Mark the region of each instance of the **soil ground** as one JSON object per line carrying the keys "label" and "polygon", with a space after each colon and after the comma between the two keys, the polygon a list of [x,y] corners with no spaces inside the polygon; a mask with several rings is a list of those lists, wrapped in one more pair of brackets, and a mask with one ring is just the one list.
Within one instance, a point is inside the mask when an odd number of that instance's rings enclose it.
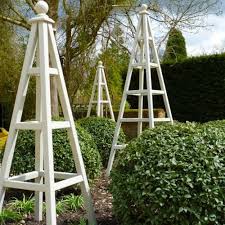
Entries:
{"label": "soil ground", "polygon": [[[108,190],[109,182],[104,173],[103,173],[101,177],[97,180],[95,182],[93,186],[92,184],[92,194],[95,207],[96,218],[98,223],[98,225],[119,225],[119,224],[114,216],[113,217],[112,210],[112,197]],[[79,225],[79,223],[80,219],[85,217],[85,211],[81,210],[79,212],[73,213],[68,212],[58,216],[57,221],[57,225]],[[46,223],[44,222],[39,223],[34,221],[33,217],[29,217],[25,219],[20,223],[14,224],[10,223],[9,225],[18,225],[22,224],[31,225],[43,225]]]}

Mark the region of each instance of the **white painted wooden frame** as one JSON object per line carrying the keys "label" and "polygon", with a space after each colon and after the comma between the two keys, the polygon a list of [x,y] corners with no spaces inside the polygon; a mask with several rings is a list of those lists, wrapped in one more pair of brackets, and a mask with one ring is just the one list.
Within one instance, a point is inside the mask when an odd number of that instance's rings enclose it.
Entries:
{"label": "white painted wooden frame", "polygon": [[[104,69],[103,63],[100,61],[99,61],[96,74],[93,85],[92,92],[88,107],[87,116],[88,118],[91,114],[91,111],[94,104],[98,105],[97,106],[96,111],[98,117],[103,117],[104,115],[104,105],[106,109],[107,105],[108,106],[110,114],[112,120],[115,121],[113,110],[110,97],[107,83],[105,74]],[[106,100],[104,100],[104,97],[103,94],[105,90]],[[97,96],[97,100],[93,100],[95,99],[95,96]]]}
{"label": "white painted wooden frame", "polygon": [[[95,225],[96,223],[90,190],[87,178],[76,131],[74,121],[62,70],[52,25],[55,22],[47,16],[48,7],[47,3],[42,0],[35,5],[39,15],[29,21],[32,23],[31,32],[27,48],[21,77],[18,89],[10,127],[9,134],[3,158],[0,176],[0,210],[2,210],[6,188],[14,188],[35,191],[35,219],[40,222],[42,219],[43,192],[45,192],[46,206],[46,225],[56,225],[56,208],[55,191],[75,184],[80,184],[82,193],[84,197],[84,203],[87,211],[89,224]],[[18,133],[19,130],[35,130],[35,171],[16,176],[9,177]],[[52,133],[52,129],[67,129],[69,137],[73,155],[77,173],[54,172],[54,167]],[[36,121],[21,122],[21,121],[29,80],[33,74],[36,78]],[[66,121],[52,121],[51,116],[50,79],[51,74],[56,76],[58,92],[64,115]],[[33,68],[34,61],[36,62],[36,68]],[[50,61],[53,68],[49,68]],[[27,182],[34,179],[36,182]],[[37,53],[35,61],[35,52]],[[60,181],[55,182],[55,179]]]}
{"label": "white painted wooden frame", "polygon": [[[137,122],[137,135],[141,134],[143,130],[143,123],[149,123],[149,128],[155,128],[155,122],[169,122],[173,125],[173,119],[166,90],[159,59],[156,48],[154,38],[152,32],[150,23],[149,14],[147,10],[148,6],[143,4],[139,13],[140,14],[136,33],[128,70],[122,98],[116,127],[109,159],[106,173],[109,177],[110,172],[112,168],[115,155],[117,150],[125,148],[126,144],[118,144],[119,133],[121,127],[121,123]],[[138,118],[124,118],[124,113],[126,101],[129,95],[138,96]],[[167,118],[154,118],[153,103],[153,95],[162,95],[166,111]],[[139,90],[129,90],[133,69],[139,69]],[[151,69],[156,68],[160,86],[160,90],[153,90],[152,87]],[[148,118],[143,118],[143,97],[147,95],[148,105]],[[144,89],[144,82],[146,73],[146,79],[147,89]]]}

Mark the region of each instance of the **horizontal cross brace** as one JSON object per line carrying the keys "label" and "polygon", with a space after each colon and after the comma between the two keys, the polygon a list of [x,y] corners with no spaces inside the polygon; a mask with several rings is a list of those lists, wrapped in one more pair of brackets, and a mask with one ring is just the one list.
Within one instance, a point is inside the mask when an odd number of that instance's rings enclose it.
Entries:
{"label": "horizontal cross brace", "polygon": [[[30,121],[28,122],[19,122],[15,124],[15,129],[22,130],[41,130],[43,127],[43,123],[38,121]],[[71,126],[70,127],[70,122],[68,121],[52,121],[51,124],[51,128],[54,129],[59,129],[70,128]]]}
{"label": "horizontal cross brace", "polygon": [[[40,76],[40,68],[38,67],[34,67],[36,68],[31,68],[28,72],[28,74],[36,76]],[[54,68],[49,68],[49,74],[52,75],[59,75],[58,69]]]}
{"label": "horizontal cross brace", "polygon": [[[105,86],[107,84],[103,82],[100,82],[100,86],[101,85]],[[95,83],[96,86],[98,86],[98,83]]]}
{"label": "horizontal cross brace", "polygon": [[[137,39],[140,41],[144,41],[144,40],[143,36],[141,36]],[[151,41],[153,40],[152,37],[148,37],[148,40]]]}
{"label": "horizontal cross brace", "polygon": [[[136,63],[132,64],[132,67],[139,69],[141,69],[146,68],[147,64],[148,63]],[[158,68],[160,66],[158,64],[154,63],[150,63],[150,67],[154,68]]]}
{"label": "horizontal cross brace", "polygon": [[121,149],[124,149],[127,145],[128,144],[125,144],[121,145],[116,145],[112,147],[115,149],[119,149],[117,150]]}
{"label": "horizontal cross brace", "polygon": [[79,175],[75,173],[60,172],[54,172],[54,175],[55,179],[60,179],[58,180],[62,179],[66,179],[71,178]]}
{"label": "horizontal cross brace", "polygon": [[71,126],[69,121],[61,121],[63,122],[59,121],[52,121],[51,125],[52,123],[52,129],[61,129],[70,128]]}
{"label": "horizontal cross brace", "polygon": [[157,122],[170,122],[172,120],[169,118],[154,118],[154,121]]}
{"label": "horizontal cross brace", "polygon": [[[110,102],[107,100],[102,100],[101,99],[100,104],[108,104]],[[92,101],[92,103],[98,103],[98,101]]]}
{"label": "horizontal cross brace", "polygon": [[38,171],[34,171],[32,172],[31,172],[15,176],[8,178],[8,180],[17,181],[25,181],[37,178],[39,177],[39,173]]}
{"label": "horizontal cross brace", "polygon": [[[125,92],[127,93],[125,94],[130,95],[138,96],[143,95],[149,95],[147,94],[151,91],[145,90],[130,90]],[[165,92],[161,90],[152,90],[152,94],[155,95],[161,95],[165,94]]]}
{"label": "horizontal cross brace", "polygon": [[75,184],[83,182],[83,177],[81,175],[77,175],[77,176],[69,178],[68,179],[57,182],[54,185],[54,189],[56,190],[63,189],[63,188],[71,186]]}
{"label": "horizontal cross brace", "polygon": [[8,179],[3,182],[3,186],[5,187],[17,189],[21,189],[25,190],[36,191],[45,192],[45,186],[44,184],[40,184],[28,182],[14,180],[10,180]]}
{"label": "horizontal cross brace", "polygon": [[120,122],[149,122],[149,119],[147,118],[124,118],[120,119]]}
{"label": "horizontal cross brace", "polygon": [[15,128],[15,129],[22,130],[40,130],[41,128],[41,123],[37,121],[32,121],[28,122],[20,122],[16,123]]}
{"label": "horizontal cross brace", "polygon": [[[148,122],[150,121],[149,118],[123,118],[119,120],[121,121],[119,122]],[[154,122],[168,122],[172,120],[169,118],[154,118]]]}
{"label": "horizontal cross brace", "polygon": [[[43,171],[33,171],[31,172],[27,172],[29,173],[22,174],[15,176],[9,177],[8,179],[10,180],[25,181],[33,179],[40,177],[44,177],[45,176],[45,172]],[[73,177],[78,175],[75,173],[60,172],[56,172],[55,170],[54,175],[55,179],[67,179]]]}
{"label": "horizontal cross brace", "polygon": [[[3,182],[4,187],[12,188],[17,189],[21,189],[33,191],[39,191],[43,192],[47,189],[45,189],[45,184],[43,184],[27,182],[26,181],[34,179],[40,177],[44,177],[44,171],[35,171],[31,172],[11,177],[7,179]],[[78,175],[74,173],[56,172],[54,172],[54,178],[57,179],[64,179],[54,184],[54,190],[58,190],[84,181],[82,175]]]}

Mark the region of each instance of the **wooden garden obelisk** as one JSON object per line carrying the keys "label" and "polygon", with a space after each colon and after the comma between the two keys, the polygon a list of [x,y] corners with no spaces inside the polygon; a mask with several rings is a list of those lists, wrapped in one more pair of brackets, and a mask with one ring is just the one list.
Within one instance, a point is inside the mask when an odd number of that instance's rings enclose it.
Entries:
{"label": "wooden garden obelisk", "polygon": [[[126,145],[122,144],[118,144],[119,134],[122,123],[137,123],[137,134],[140,135],[143,130],[143,123],[148,123],[150,128],[155,128],[155,123],[162,122],[169,122],[173,125],[173,119],[168,98],[161,67],[159,58],[154,39],[151,27],[147,5],[143,4],[141,7],[139,14],[139,19],[136,33],[133,47],[131,55],[123,94],[120,106],[120,110],[119,113],[111,150],[107,168],[107,175],[109,175],[112,168],[113,163],[115,156],[117,150],[123,149]],[[138,114],[137,118],[124,118],[124,113],[126,101],[128,96],[136,96],[138,99]],[[153,96],[157,96],[155,95],[162,96],[166,112],[166,118],[154,118]],[[134,69],[139,69],[139,90],[131,90],[130,85],[132,78]],[[152,69],[156,69],[157,74],[160,87],[160,90],[153,90],[152,83]],[[147,98],[148,106],[148,118],[143,118],[143,104],[144,96],[148,97]],[[146,79],[146,88],[143,87]]]}
{"label": "wooden garden obelisk", "polygon": [[[80,184],[88,216],[89,224],[96,224],[90,191],[76,131],[70,104],[55,39],[53,30],[53,26],[54,21],[47,16],[48,6],[45,1],[41,0],[36,3],[35,9],[38,15],[30,20],[32,26],[19,85],[10,127],[9,134],[4,154],[0,176],[0,209],[2,209],[6,188],[13,188],[35,191],[35,217],[37,221],[42,221],[42,208],[43,198],[42,194],[45,193],[46,207],[46,225],[56,225],[56,206],[55,191],[76,184]],[[19,130],[31,130],[35,131],[35,171],[16,176],[10,177],[10,170],[12,163],[17,137]],[[52,135],[53,129],[67,129],[73,155],[76,167],[76,173],[54,172],[53,146]],[[31,76],[35,76],[36,80],[36,120],[23,122],[21,121],[29,80]],[[50,76],[55,76],[57,81],[57,88],[65,120],[66,121],[52,121],[51,115],[50,80]],[[35,182],[27,182],[30,180],[35,180]]]}
{"label": "wooden garden obelisk", "polygon": [[[107,83],[105,74],[104,67],[102,61],[99,61],[93,86],[90,100],[87,113],[87,117],[89,117],[90,116],[93,105],[97,104],[97,110],[96,108],[97,116],[99,117],[103,117],[104,115],[104,107],[108,106],[109,112],[110,112],[110,116],[113,121],[115,121],[115,119],[112,106],[110,97]],[[105,90],[106,99],[104,99],[104,92]],[[97,98],[95,101],[95,96],[97,96]]]}

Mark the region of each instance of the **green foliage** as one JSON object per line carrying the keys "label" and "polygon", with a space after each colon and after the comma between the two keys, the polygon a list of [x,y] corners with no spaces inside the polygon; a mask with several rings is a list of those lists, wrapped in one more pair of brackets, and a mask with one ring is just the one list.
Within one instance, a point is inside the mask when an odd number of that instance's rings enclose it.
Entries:
{"label": "green foliage", "polygon": [[[69,194],[71,195],[67,195],[63,196],[63,198],[57,201],[56,207],[56,211],[59,215],[64,213],[68,211],[69,212],[74,211],[72,212],[76,212],[81,209],[82,209],[84,204],[83,197],[80,195],[77,196],[73,194]],[[46,210],[46,205],[44,202],[44,210]]]}
{"label": "green foliage", "polygon": [[32,196],[28,198],[27,199],[25,195],[23,195],[23,199],[21,200],[19,200],[15,198],[10,202],[8,206],[9,210],[13,211],[17,211],[20,215],[29,215],[34,212],[34,198],[32,198]]}
{"label": "green foliage", "polygon": [[[122,47],[120,46],[123,46],[123,32],[119,26],[115,26],[112,32],[112,38],[110,39],[115,40],[107,46],[102,48],[102,51],[97,60],[96,60],[98,65],[98,60],[101,60],[103,62],[104,68],[105,73],[108,86],[112,104],[114,109],[119,109],[119,107],[121,99],[123,87],[123,82],[122,75],[127,69],[129,61],[129,56],[126,50]],[[91,94],[92,87],[96,73],[96,70],[97,64],[94,69],[94,70],[91,71],[91,74],[88,80],[86,85],[84,94],[87,95],[87,89],[89,89],[89,94]]]}
{"label": "green foliage", "polygon": [[79,209],[83,207],[84,203],[83,197],[81,196],[77,196],[73,194],[71,194],[69,195],[64,197],[63,200],[66,206],[69,211],[73,211],[75,212]]}
{"label": "green foliage", "polygon": [[[110,119],[97,117],[88,117],[90,118],[86,118],[78,120],[77,123],[91,134],[96,144],[101,156],[103,163],[104,166],[107,166],[107,164],[109,157],[110,152],[114,134],[116,125],[116,123]],[[121,129],[119,140],[119,142],[124,143],[125,143],[125,136],[122,130]]]}
{"label": "green foliage", "polygon": [[8,24],[1,21],[0,26],[0,82],[0,104],[4,104],[4,108],[6,111],[3,115],[4,122],[8,125],[10,120],[14,101],[17,88],[18,82],[20,76],[21,60],[21,56],[19,43],[15,46],[14,39],[15,37],[13,27]]}
{"label": "green foliage", "polygon": [[154,129],[146,130],[141,136],[130,143],[125,150],[121,152],[119,157],[112,172],[112,178],[111,191],[113,195],[113,204],[115,213],[123,225],[166,225],[170,224],[177,225],[223,225],[225,216],[225,192],[224,188],[225,182],[224,176],[225,170],[225,135],[224,128],[217,122],[203,125],[189,123],[185,124],[179,123],[173,126],[160,126]]}
{"label": "green foliage", "polygon": [[34,132],[30,131],[20,131],[17,139],[13,161],[11,169],[12,174],[14,174],[15,175],[24,173],[34,171],[35,159],[35,143]]}
{"label": "green foliage", "polygon": [[216,126],[216,128],[225,129],[225,120],[215,120],[217,121],[212,121],[204,123],[203,126],[206,127]]}
{"label": "green foliage", "polygon": [[[87,174],[89,178],[89,179],[93,179],[99,176],[101,172],[102,163],[101,162],[101,157],[93,140],[90,134],[84,129],[79,126],[76,126],[78,135],[79,142],[86,169]],[[63,132],[59,130],[53,133],[54,141],[53,149],[54,148],[56,164],[55,162],[55,170],[58,171],[63,171],[74,172],[75,170],[75,166],[72,155],[71,148],[69,144],[69,141],[67,137],[66,132],[62,133]]]}
{"label": "green foliage", "polygon": [[[183,122],[189,121],[204,122],[215,120],[220,120],[225,118],[225,106],[224,102],[225,90],[225,53],[220,55],[216,55],[196,57],[190,58],[178,63],[172,65],[170,64],[163,64],[162,69],[173,115],[176,120]],[[154,99],[154,108],[162,108],[164,105],[161,97],[156,96]],[[138,71],[134,71],[132,83],[132,88],[138,88]],[[152,73],[153,83],[153,89],[159,89],[158,81],[156,78],[156,73],[153,69]],[[135,98],[129,98],[129,102],[132,108],[137,108],[137,102]],[[146,101],[144,106],[147,106]]]}
{"label": "green foliage", "polygon": [[14,211],[6,210],[2,210],[4,211],[0,212],[0,224],[3,225],[10,223],[17,222],[19,222],[22,218],[22,216],[18,213]]}
{"label": "green foliage", "polygon": [[[15,34],[18,30],[10,23],[5,22],[1,19],[0,28],[0,75],[1,73],[0,80],[0,91],[1,89],[0,98],[0,104],[3,103],[4,105],[4,110],[3,119],[6,125],[9,125],[10,120],[14,102],[20,76],[23,61],[24,57],[24,47],[23,43],[19,40],[17,35]],[[10,12],[11,7],[9,6],[12,1],[5,0],[1,2],[0,14],[6,14],[7,16],[12,15]],[[24,114],[30,114],[31,110],[31,105],[35,105],[32,103],[35,101],[31,101],[31,92],[29,88],[29,95],[27,96],[26,103],[27,101],[30,109],[25,108]],[[25,32],[23,32],[23,37],[25,37]]]}
{"label": "green foliage", "polygon": [[63,200],[59,200],[58,202],[57,200],[56,209],[56,213],[59,215],[64,213],[65,212],[66,212],[65,202]]}
{"label": "green foliage", "polygon": [[81,218],[79,224],[80,225],[86,225],[87,223],[86,219],[85,218]]}
{"label": "green foliage", "polygon": [[219,120],[225,118],[225,107],[223,100],[225,93],[225,75],[224,71],[225,63],[225,54],[220,55],[216,55],[197,57],[192,58],[176,64],[173,66],[167,64],[163,66],[163,70],[167,89],[172,111],[174,115],[174,118],[180,121],[191,121],[204,122],[214,120]]}
{"label": "green foliage", "polygon": [[[16,222],[20,220],[24,217],[34,212],[34,198],[32,197],[26,198],[24,194],[22,200],[20,200],[16,198],[12,199],[7,205],[7,209],[2,211],[2,213],[0,213],[0,224],[6,224],[6,222]],[[59,215],[64,213],[67,211],[73,211],[75,212],[83,208],[84,203],[83,198],[81,195],[77,196],[73,194],[63,196],[63,198],[57,201],[56,208],[56,213]],[[46,204],[44,201],[43,206],[43,210],[45,213],[46,209]]]}
{"label": "green foliage", "polygon": [[165,62],[169,62],[173,63],[184,59],[187,58],[187,54],[186,47],[185,39],[182,34],[182,32],[177,29],[173,28],[169,33],[169,37],[167,43],[165,52],[163,57],[163,61]]}
{"label": "green foliage", "polygon": [[[15,153],[12,166],[12,173],[15,174],[24,173],[29,171],[33,171],[35,163],[34,158],[35,147],[34,140],[34,133],[30,131],[21,131],[18,136]],[[85,130],[78,126],[77,127],[78,137],[86,169],[87,175],[89,179],[93,179],[99,176],[101,171],[102,164],[100,155],[94,142],[90,134],[88,134]],[[70,145],[68,139],[66,130],[53,130],[53,138],[54,160],[54,165],[55,171],[75,172],[75,166]]]}

